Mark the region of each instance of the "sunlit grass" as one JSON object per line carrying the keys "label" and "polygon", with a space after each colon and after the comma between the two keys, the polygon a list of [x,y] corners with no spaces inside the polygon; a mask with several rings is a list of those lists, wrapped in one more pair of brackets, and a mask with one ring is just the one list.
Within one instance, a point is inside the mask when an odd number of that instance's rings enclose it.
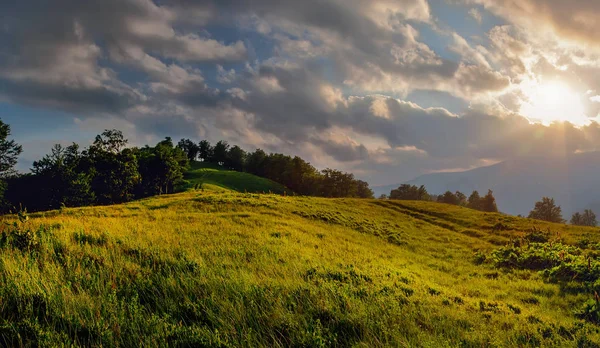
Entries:
{"label": "sunlit grass", "polygon": [[248,173],[226,170],[219,166],[214,164],[199,162],[191,162],[191,169],[185,175],[185,188],[204,188],[210,190],[214,190],[219,187],[222,190],[230,190],[239,192],[260,193],[275,193],[280,194],[284,192],[291,192],[283,186],[271,180],[253,175]]}
{"label": "sunlit grass", "polygon": [[[35,244],[21,248],[5,244],[0,255],[0,345],[190,346],[389,346],[484,346],[533,345],[574,346],[599,342],[596,326],[575,318],[572,311],[590,296],[565,293],[555,284],[546,284],[536,272],[519,270],[499,270],[490,265],[475,265],[474,256],[477,251],[489,252],[535,226],[561,234],[566,242],[575,243],[584,238],[596,244],[600,239],[596,229],[578,229],[433,203],[296,197],[219,192],[204,190],[147,199],[119,206],[72,209],[35,214],[18,228],[40,232]],[[4,217],[11,222],[17,217]]]}

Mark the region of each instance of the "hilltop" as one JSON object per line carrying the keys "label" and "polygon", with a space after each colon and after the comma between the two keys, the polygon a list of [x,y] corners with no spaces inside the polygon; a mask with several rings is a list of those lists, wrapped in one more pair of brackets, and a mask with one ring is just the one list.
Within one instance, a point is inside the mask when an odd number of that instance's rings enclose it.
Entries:
{"label": "hilltop", "polygon": [[272,193],[279,194],[292,192],[282,185],[271,180],[248,173],[224,169],[223,167],[215,164],[194,161],[190,163],[190,169],[184,173],[184,188],[205,188],[215,190],[229,190],[238,192],[257,193]]}
{"label": "hilltop", "polygon": [[[577,266],[581,256],[591,257],[578,270],[583,273],[598,270],[596,251],[600,237],[597,229],[557,225],[436,203],[349,199],[330,199],[213,191],[207,189],[155,197],[121,205],[65,209],[22,216],[6,216],[0,256],[0,345],[202,346],[430,346],[501,346],[514,345],[591,346],[599,344],[597,317],[589,291],[576,280],[561,282],[544,273],[549,266]],[[528,245],[538,250],[533,258],[525,252]]]}

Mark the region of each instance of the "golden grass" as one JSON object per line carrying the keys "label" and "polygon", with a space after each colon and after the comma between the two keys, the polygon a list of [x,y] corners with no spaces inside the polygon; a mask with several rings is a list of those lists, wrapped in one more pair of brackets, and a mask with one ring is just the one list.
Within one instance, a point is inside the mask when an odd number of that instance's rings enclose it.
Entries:
{"label": "golden grass", "polygon": [[[190,192],[152,198],[117,206],[80,208],[34,214],[18,229],[40,231],[32,245],[22,249],[4,244],[0,257],[0,345],[173,346],[424,346],[428,347],[538,345],[568,346],[591,345],[599,341],[597,327],[573,317],[573,309],[587,299],[587,295],[563,293],[557,285],[545,283],[537,273],[528,271],[500,271],[488,265],[474,265],[473,258],[476,251],[489,251],[536,226],[561,234],[566,242],[574,243],[584,238],[598,243],[597,229],[583,229],[485,213],[436,203],[294,197],[203,191]],[[7,216],[4,221],[12,223],[17,217]],[[500,222],[505,228],[495,229]]]}

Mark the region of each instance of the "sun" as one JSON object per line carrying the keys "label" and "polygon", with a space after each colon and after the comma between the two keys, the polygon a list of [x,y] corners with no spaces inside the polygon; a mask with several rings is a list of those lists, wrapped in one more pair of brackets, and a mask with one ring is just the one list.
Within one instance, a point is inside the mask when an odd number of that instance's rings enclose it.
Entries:
{"label": "sun", "polygon": [[547,125],[557,121],[567,121],[577,126],[581,126],[589,124],[590,120],[586,115],[584,105],[582,101],[582,96],[575,92],[565,83],[558,81],[553,81],[546,83],[535,83],[527,84],[522,90],[528,100],[521,105],[520,113],[534,122],[538,122]]}

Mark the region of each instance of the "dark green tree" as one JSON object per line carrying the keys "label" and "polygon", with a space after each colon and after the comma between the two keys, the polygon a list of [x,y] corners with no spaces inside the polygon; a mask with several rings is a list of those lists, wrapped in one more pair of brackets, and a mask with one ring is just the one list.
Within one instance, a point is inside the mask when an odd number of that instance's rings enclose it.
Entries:
{"label": "dark green tree", "polygon": [[229,149],[229,145],[226,141],[222,140],[218,142],[217,142],[214,147],[212,151],[212,156],[210,162],[215,163],[220,165],[224,165],[227,161],[227,157]]}
{"label": "dark green tree", "polygon": [[579,212],[577,212],[572,215],[570,222],[571,225],[580,226],[584,226],[582,216]]}
{"label": "dark green tree", "polygon": [[245,167],[248,172],[258,176],[265,176],[265,170],[264,166],[267,155],[262,149],[256,149],[255,151],[249,154],[246,158],[246,162]]}
{"label": "dark green tree", "polygon": [[95,141],[89,148],[85,154],[87,158],[87,170],[92,176],[92,188],[99,204],[108,204],[125,202],[133,199],[136,186],[141,182],[138,167],[138,163],[135,153],[130,149],[126,148],[127,141],[119,130],[108,130],[97,136]]}
{"label": "dark green tree", "polygon": [[198,146],[198,151],[199,151],[198,155],[201,160],[206,162],[210,161],[213,156],[213,148],[210,143],[206,140],[201,140]]}
{"label": "dark green tree", "polygon": [[469,197],[467,203],[467,207],[473,209],[478,210],[482,210],[482,203],[481,198],[478,192],[479,191],[473,191],[471,195]]}
{"label": "dark green tree", "polygon": [[0,119],[0,178],[5,178],[13,174],[14,174],[14,168],[18,161],[18,157],[22,152],[22,146],[17,144],[14,140],[9,140],[11,133],[11,129],[9,125],[4,123]]}
{"label": "dark green tree", "polygon": [[534,209],[529,213],[529,218],[551,222],[561,223],[565,222],[562,216],[562,212],[561,207],[556,205],[554,199],[547,197],[543,197],[541,201],[535,203]]}
{"label": "dark green tree", "polygon": [[440,203],[452,204],[453,205],[458,205],[458,199],[455,194],[450,191],[446,191],[443,195],[439,196],[437,201]]}
{"label": "dark green tree", "polygon": [[236,145],[229,148],[227,153],[225,165],[229,169],[237,171],[244,171],[246,159],[247,155],[245,151]]}
{"label": "dark green tree", "polygon": [[82,166],[83,157],[79,150],[79,146],[75,143],[65,148],[58,144],[51,149],[51,153],[47,155],[40,160],[33,163],[32,173],[38,177],[40,185],[37,189],[38,195],[37,199],[39,204],[51,209],[56,209],[62,206],[73,207],[91,205],[95,200],[95,196],[92,190],[90,175],[84,172]]}
{"label": "dark green tree", "polygon": [[403,200],[430,200],[430,196],[426,189],[423,185],[419,187],[412,185],[407,184],[403,184],[399,187],[391,191],[389,197],[390,199]]}
{"label": "dark green tree", "polygon": [[493,195],[493,191],[488,189],[488,193],[480,200],[480,210],[486,212],[498,212],[498,210],[495,198]]}
{"label": "dark green tree", "polygon": [[194,142],[188,139],[181,139],[178,144],[177,147],[185,153],[189,161],[194,161],[197,159],[200,152],[200,146]]}
{"label": "dark green tree", "polygon": [[360,180],[356,180],[356,187],[357,185],[356,193],[356,197],[361,198],[366,198],[370,199],[374,198],[374,194],[372,190],[370,188],[368,183],[364,181]]}
{"label": "dark green tree", "polygon": [[467,199],[466,195],[459,191],[455,191],[455,196],[457,200],[457,205],[464,206],[468,205],[467,204]]}
{"label": "dark green tree", "polygon": [[586,209],[582,214],[578,212],[574,213],[571,218],[570,222],[572,225],[581,226],[588,226],[592,227],[597,226],[597,221],[596,216],[594,212],[588,209]]}
{"label": "dark green tree", "polygon": [[184,172],[188,167],[189,160],[185,152],[180,147],[174,147],[170,138],[167,138],[160,142],[153,148],[145,147],[139,150],[139,170],[142,179],[141,184],[141,195],[147,196],[161,194],[173,193],[176,185],[182,181]]}

